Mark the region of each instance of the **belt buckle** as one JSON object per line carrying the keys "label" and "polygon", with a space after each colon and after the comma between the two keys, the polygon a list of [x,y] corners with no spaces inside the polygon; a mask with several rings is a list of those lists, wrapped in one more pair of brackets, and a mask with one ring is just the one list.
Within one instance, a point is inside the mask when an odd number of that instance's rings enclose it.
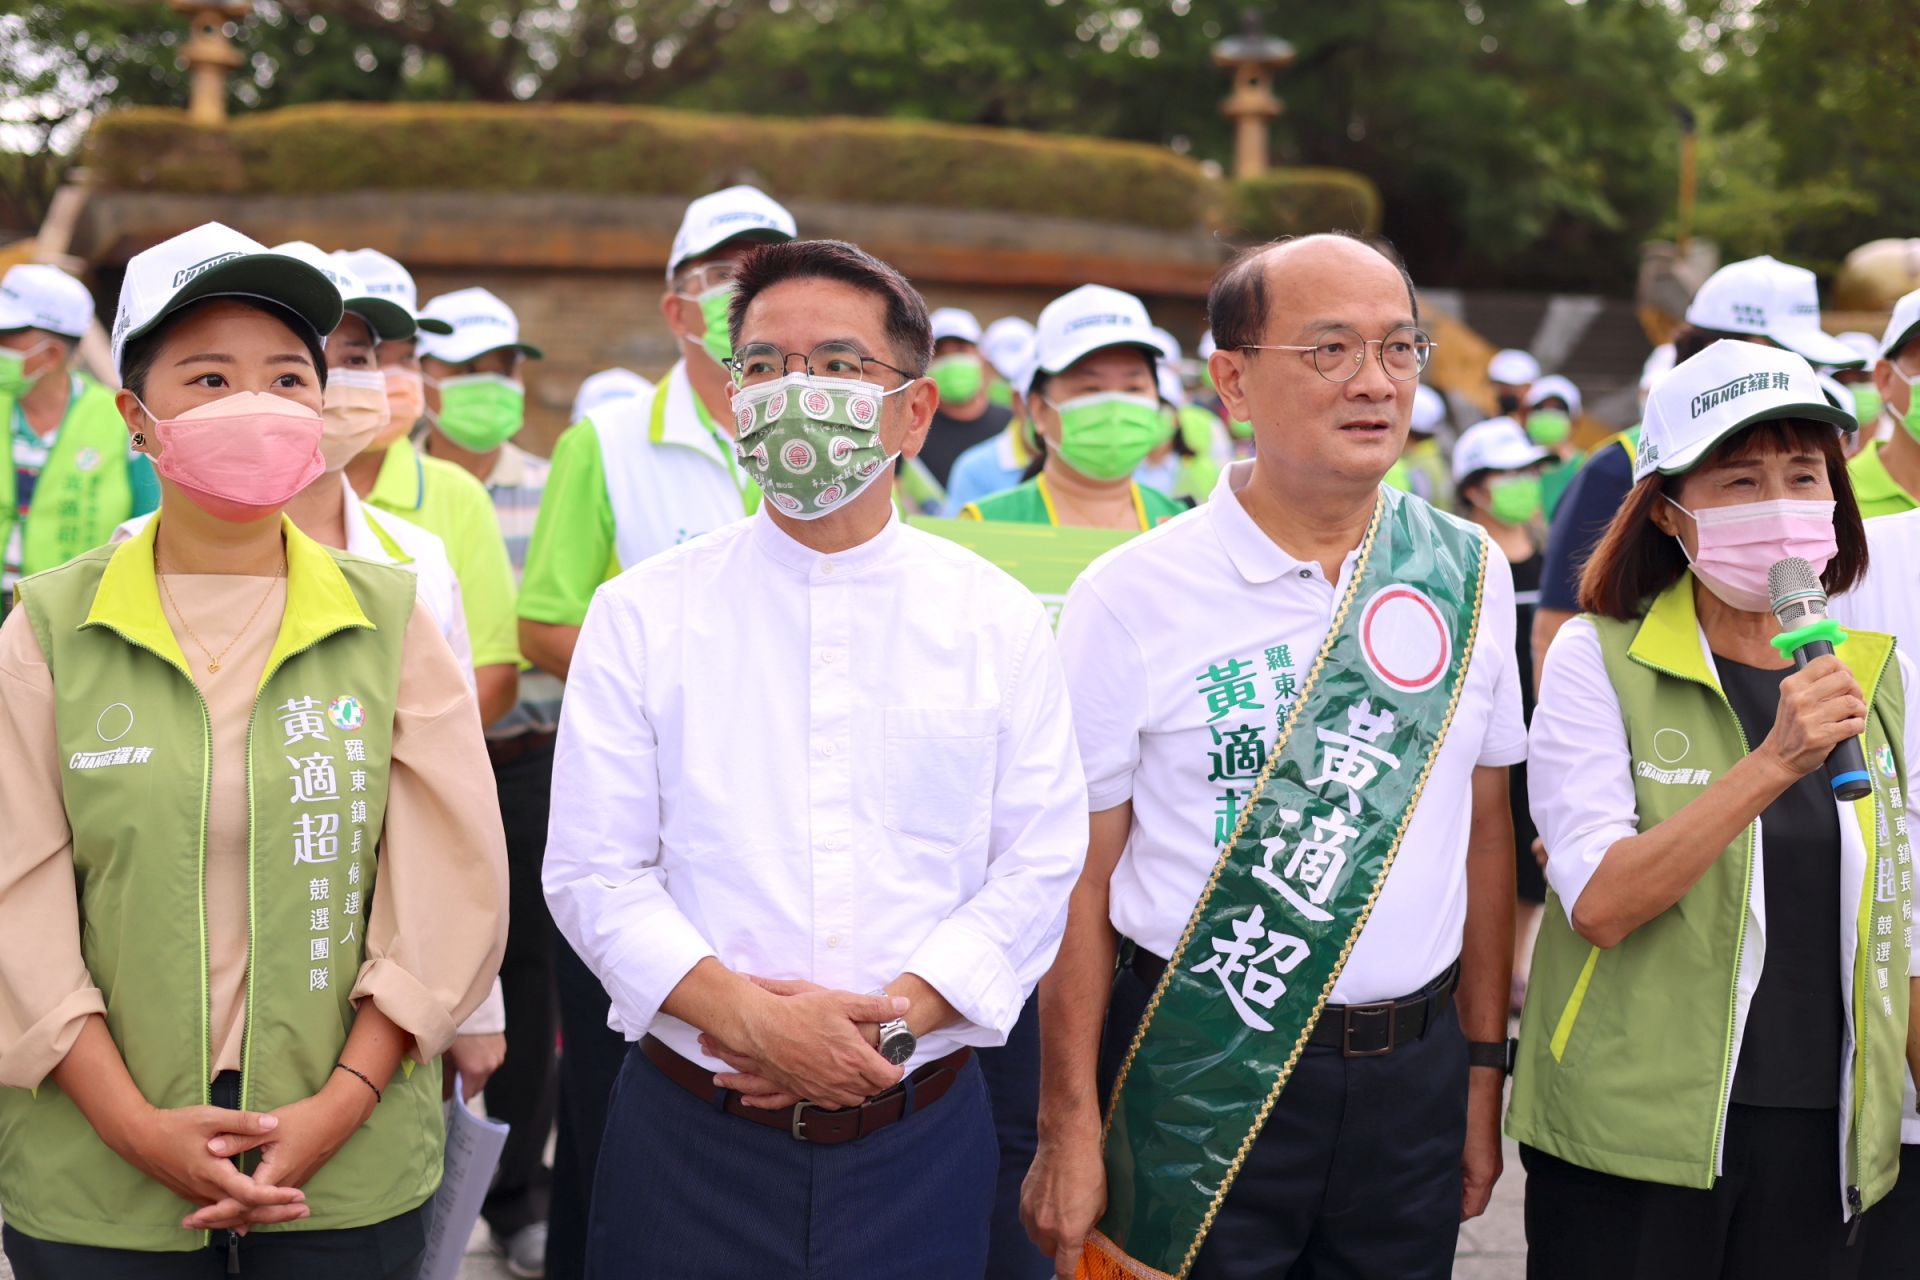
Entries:
{"label": "belt buckle", "polygon": [[794,1104],[792,1111],[792,1117],[790,1127],[791,1136],[798,1141],[809,1141],[805,1132],[805,1113],[813,1104],[803,1100]]}
{"label": "belt buckle", "polygon": [[[1346,1006],[1343,1024],[1342,1049],[1343,1058],[1367,1058],[1387,1055],[1396,1049],[1397,1021],[1395,1015],[1398,1007],[1392,1000],[1370,1004]],[[1387,1032],[1384,1046],[1377,1049],[1355,1049],[1352,1042],[1357,1017],[1385,1016]]]}

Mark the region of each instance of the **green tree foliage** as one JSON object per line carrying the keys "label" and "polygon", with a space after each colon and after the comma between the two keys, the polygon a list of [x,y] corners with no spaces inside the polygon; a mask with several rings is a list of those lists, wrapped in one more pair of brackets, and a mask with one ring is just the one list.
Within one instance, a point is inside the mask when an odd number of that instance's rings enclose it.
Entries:
{"label": "green tree foliage", "polygon": [[[632,102],[776,115],[840,114],[1010,126],[1157,142],[1200,158],[1230,162],[1231,136],[1218,108],[1229,87],[1210,50],[1241,24],[1241,0],[420,0],[263,0],[236,33],[252,74],[235,92],[243,108],[335,99]],[[1268,5],[1267,28],[1295,45],[1298,61],[1275,80],[1288,109],[1274,129],[1281,162],[1357,170],[1384,196],[1384,226],[1425,281],[1630,288],[1636,244],[1671,208],[1678,141],[1668,102],[1695,67],[1680,45],[1681,21],[1665,0],[1375,0],[1368,4]],[[163,5],[112,0],[29,0],[22,19],[29,44],[63,66],[66,99],[88,112],[106,103],[185,101],[184,73],[175,65],[184,23]],[[23,78],[16,59],[0,60],[0,85]]]}

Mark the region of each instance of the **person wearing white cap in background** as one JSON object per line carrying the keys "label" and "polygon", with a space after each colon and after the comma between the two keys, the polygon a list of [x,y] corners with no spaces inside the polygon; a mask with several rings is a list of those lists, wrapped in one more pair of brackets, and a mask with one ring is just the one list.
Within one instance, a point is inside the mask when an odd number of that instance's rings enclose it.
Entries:
{"label": "person wearing white cap in background", "polygon": [[1855,453],[1872,440],[1885,438],[1893,426],[1882,416],[1883,400],[1873,377],[1873,368],[1879,359],[1881,342],[1877,336],[1858,331],[1845,331],[1834,336],[1865,364],[1855,367],[1830,369],[1831,376],[1848,391],[1853,411],[1862,428],[1848,437],[1850,449]]}
{"label": "person wearing white cap in background", "polygon": [[[1728,264],[1709,276],[1689,304],[1683,327],[1674,335],[1669,352],[1656,347],[1642,374],[1643,401],[1654,376],[1725,338],[1793,351],[1810,362],[1839,368],[1860,366],[1860,357],[1820,329],[1817,285],[1814,273],[1767,256]],[[1559,628],[1578,614],[1580,571],[1631,490],[1639,429],[1636,425],[1600,443],[1563,492],[1551,518],[1533,641],[1536,673],[1543,669],[1546,652]]]}
{"label": "person wearing white cap in background", "polygon": [[[1530,635],[1543,563],[1542,486],[1554,456],[1509,419],[1495,418],[1470,427],[1456,442],[1452,460],[1453,481],[1461,514],[1486,530],[1490,541],[1504,554],[1513,575],[1516,648],[1523,718],[1531,720],[1535,687]],[[1544,876],[1532,849],[1537,833],[1528,808],[1527,767],[1524,761],[1511,766],[1509,773],[1509,805],[1514,827],[1516,901],[1511,1008],[1517,1013],[1524,995],[1533,940],[1545,894]],[[1535,395],[1550,378],[1533,384]]]}
{"label": "person wearing white cap in background", "polygon": [[1189,402],[1182,374],[1183,354],[1177,339],[1158,325],[1151,331],[1159,356],[1156,374],[1162,416],[1167,425],[1165,435],[1134,473],[1134,480],[1146,488],[1156,490],[1189,507],[1205,500],[1211,492],[1220,471],[1215,449],[1225,450],[1227,442],[1224,425],[1210,411]]}
{"label": "person wearing white cap in background", "polygon": [[570,421],[577,422],[587,418],[595,409],[618,400],[634,398],[650,398],[656,385],[641,375],[623,367],[616,367],[597,372],[584,379],[576,394],[570,412]]}
{"label": "person wearing white cap in background", "polygon": [[1033,372],[1035,336],[1031,323],[1009,316],[990,325],[983,341],[983,353],[1014,394],[1009,423],[996,437],[971,446],[956,459],[949,475],[946,503],[941,514],[948,518],[958,517],[968,503],[1016,487],[1022,480],[1035,455],[1031,442],[1031,424],[1026,415],[1025,394]]}
{"label": "person wearing white cap in background", "polygon": [[1014,488],[967,505],[961,518],[1138,531],[1148,529],[1188,508],[1165,494],[1142,486],[1131,477],[1165,433],[1156,368],[1159,352],[1145,307],[1135,296],[1100,285],[1084,285],[1050,302],[1040,315],[1036,339],[1035,370],[1025,397],[1039,456],[1027,468],[1026,479]]}
{"label": "person wearing white cap in background", "polygon": [[491,984],[505,935],[506,885],[499,811],[485,782],[474,692],[406,571],[320,546],[283,515],[285,503],[323,471],[325,335],[341,320],[341,293],[320,270],[215,223],[139,252],[127,265],[111,342],[124,427],[161,476],[161,512],[134,537],[23,580],[0,636],[0,806],[9,824],[0,863],[0,1206],[5,1250],[19,1278],[238,1275],[412,1277],[426,1244],[426,1210],[443,1166],[440,1054]]}
{"label": "person wearing white cap in background", "polygon": [[1196,357],[1200,365],[1200,376],[1207,393],[1202,403],[1227,425],[1230,448],[1227,460],[1252,456],[1254,441],[1252,423],[1231,419],[1214,383],[1210,359],[1217,347],[1211,330],[1206,330],[1196,345]]}
{"label": "person wearing white cap in background", "polygon": [[[797,227],[790,211],[752,186],[733,186],[690,202],[669,251],[658,307],[682,354],[650,395],[605,402],[566,430],[558,440],[521,580],[518,606],[521,647],[530,661],[546,674],[564,681],[593,595],[602,584],[660,552],[759,510],[761,491],[736,459],[733,437],[730,312],[736,263],[759,245],[795,239]],[[584,1273],[588,1212],[609,1096],[627,1046],[607,1025],[609,997],[571,947],[556,942],[553,957],[565,1054],[560,1062],[554,1163],[546,1268],[551,1280],[575,1280]],[[545,804],[540,822],[526,831],[530,850],[545,842]]]}
{"label": "person wearing white cap in background", "polygon": [[1553,453],[1554,461],[1542,474],[1541,508],[1546,520],[1550,521],[1563,495],[1584,462],[1586,454],[1575,445],[1572,436],[1574,422],[1582,415],[1582,397],[1577,385],[1563,376],[1556,374],[1539,378],[1530,387],[1524,403],[1526,433],[1530,440]]}
{"label": "person wearing white cap in background", "polygon": [[1021,370],[1022,363],[1030,352],[1035,331],[1032,322],[1020,316],[1004,316],[986,325],[980,343],[980,351],[990,370],[988,394],[993,403],[1009,410],[1018,418],[1020,411],[1018,403],[1019,395],[1015,388],[1015,377]]}
{"label": "person wearing white cap in background", "polygon": [[1868,441],[1848,464],[1852,481],[1864,518],[1910,511],[1920,504],[1920,397],[1914,394],[1913,381],[1920,376],[1920,290],[1903,295],[1895,304],[1872,367],[1873,385],[1881,400],[1881,410],[1874,424],[1862,419],[1863,435],[1884,431],[1884,437]]}
{"label": "person wearing white cap in background", "polygon": [[1498,350],[1490,359],[1486,375],[1496,403],[1496,416],[1505,416],[1519,422],[1528,388],[1543,375],[1538,362],[1529,352],[1516,349]]}
{"label": "person wearing white cap in background", "polygon": [[11,464],[0,468],[0,614],[10,605],[13,585],[20,577],[50,568],[105,542],[121,520],[153,510],[160,497],[150,460],[126,446],[124,427],[110,391],[74,369],[73,352],[94,321],[93,299],[84,284],[55,267],[36,263],[12,266],[0,280],[0,409],[10,425]]}
{"label": "person wearing white cap in background", "polygon": [[[1913,978],[1910,825],[1920,817],[1907,772],[1920,747],[1915,668],[1889,635],[1818,625],[1783,635],[1772,606],[1783,561],[1797,560],[1826,592],[1845,591],[1868,565],[1867,541],[1849,486],[1839,436],[1856,422],[1825,399],[1806,360],[1791,352],[1719,340],[1659,379],[1646,406],[1632,490],[1582,577],[1584,616],[1561,629],[1545,666],[1531,736],[1532,810],[1552,855],[1545,870],[1553,895],[1539,927],[1507,1130],[1523,1146],[1530,1269],[1559,1279],[1863,1276],[1857,1231],[1872,1232],[1899,1171]],[[1864,768],[1833,773],[1832,750],[1857,740]],[[1801,668],[1790,654],[1816,637],[1835,646]],[[1872,780],[1861,799],[1840,799],[1839,786]],[[1879,1276],[1911,1274],[1910,1253]]]}
{"label": "person wearing white cap in background", "polygon": [[919,460],[942,488],[949,484],[954,463],[965,450],[993,438],[1006,429],[1011,417],[1010,410],[993,403],[987,395],[986,364],[979,347],[983,336],[978,321],[969,311],[945,306],[932,312],[931,320],[935,342],[935,357],[929,371],[941,393],[940,406]]}
{"label": "person wearing white cap in background", "polygon": [[1445,399],[1435,388],[1422,384],[1415,388],[1407,443],[1383,482],[1411,493],[1442,509],[1449,509],[1452,499],[1450,467],[1436,434],[1447,419],[1448,412]]}

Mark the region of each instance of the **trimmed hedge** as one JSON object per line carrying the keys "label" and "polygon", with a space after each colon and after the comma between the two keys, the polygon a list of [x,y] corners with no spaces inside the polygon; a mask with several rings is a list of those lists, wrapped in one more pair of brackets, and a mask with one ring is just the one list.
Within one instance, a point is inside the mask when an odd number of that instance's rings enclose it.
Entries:
{"label": "trimmed hedge", "polygon": [[1235,180],[1232,185],[1231,222],[1242,234],[1262,240],[1337,230],[1351,230],[1372,235],[1380,228],[1383,205],[1379,190],[1371,180],[1358,173],[1342,169],[1301,167],[1279,170],[1253,178]]}
{"label": "trimmed hedge", "polygon": [[1149,145],[920,122],[842,118],[791,119],[717,115],[643,107],[527,104],[319,104],[238,116],[220,127],[193,127],[179,111],[140,107],[112,112],[92,126],[84,159],[97,185],[107,189],[191,193],[297,194],[365,190],[432,190],[686,196],[750,176],[784,198],[1062,216],[1172,231],[1196,229],[1213,223],[1221,186],[1192,161]]}

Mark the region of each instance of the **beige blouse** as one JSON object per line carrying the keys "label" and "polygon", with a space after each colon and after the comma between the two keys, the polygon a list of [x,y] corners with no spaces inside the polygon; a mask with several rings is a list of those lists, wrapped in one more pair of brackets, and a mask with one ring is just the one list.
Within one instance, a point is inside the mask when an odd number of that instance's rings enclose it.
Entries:
{"label": "beige blouse", "polygon": [[[508,920],[504,837],[474,695],[430,613],[417,603],[408,624],[396,709],[387,804],[363,965],[351,995],[373,1004],[415,1038],[414,1056],[423,1062],[447,1048],[459,1024],[487,994],[500,963]],[[24,610],[14,609],[0,628],[0,849],[0,1086],[34,1088],[68,1053],[88,1014],[105,1012],[102,997],[84,965],[71,842],[62,795],[52,676]],[[171,575],[164,580],[192,632],[162,592],[162,606],[206,703],[212,728],[206,886],[214,1070],[239,1069],[248,949],[246,735],[254,697],[284,609],[285,580],[233,575]],[[207,651],[223,655],[218,672],[208,673]]]}

